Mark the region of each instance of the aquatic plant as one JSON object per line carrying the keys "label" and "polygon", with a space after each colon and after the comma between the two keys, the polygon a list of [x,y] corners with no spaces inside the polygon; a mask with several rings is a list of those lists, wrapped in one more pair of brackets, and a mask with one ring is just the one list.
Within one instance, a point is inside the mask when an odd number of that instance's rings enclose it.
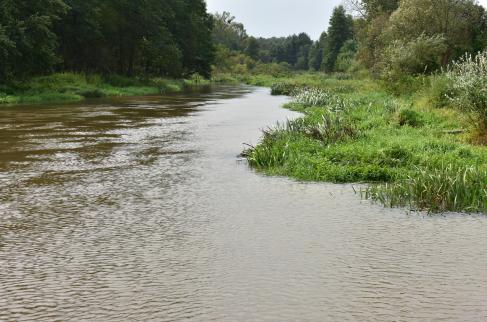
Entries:
{"label": "aquatic plant", "polygon": [[487,212],[487,170],[479,167],[447,164],[436,168],[419,168],[405,179],[396,182],[374,185],[370,186],[362,191],[363,198],[370,199],[379,202],[389,207],[407,207],[412,210],[428,211],[434,213],[450,211],[455,212],[468,212],[472,213]]}
{"label": "aquatic plant", "polygon": [[285,162],[289,152],[289,145],[288,138],[297,138],[302,137],[320,142],[326,144],[331,144],[352,138],[358,136],[357,132],[348,119],[336,113],[329,112],[323,114],[318,122],[305,118],[300,118],[293,120],[289,120],[284,123],[279,123],[273,128],[263,131],[264,135],[261,143],[256,147],[250,146],[243,154],[248,160],[251,165],[257,167],[269,167],[281,165]]}
{"label": "aquatic plant", "polygon": [[300,104],[306,107],[319,106],[325,106],[329,104],[335,97],[328,92],[324,90],[316,88],[306,88],[304,89],[298,90],[293,93],[293,98],[292,102],[296,104]]}

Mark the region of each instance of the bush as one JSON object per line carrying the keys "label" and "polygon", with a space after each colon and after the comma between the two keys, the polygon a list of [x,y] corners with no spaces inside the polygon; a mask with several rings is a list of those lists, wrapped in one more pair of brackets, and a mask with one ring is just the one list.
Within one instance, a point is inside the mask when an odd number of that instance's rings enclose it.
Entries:
{"label": "bush", "polygon": [[381,151],[380,156],[380,164],[390,166],[392,167],[401,166],[405,164],[412,159],[412,153],[406,149],[400,146],[396,145],[385,149]]}
{"label": "bush", "polygon": [[104,77],[105,82],[113,86],[118,87],[124,87],[137,86],[142,84],[139,80],[133,78],[125,77],[120,75],[114,74],[109,74]]}
{"label": "bush", "polygon": [[286,63],[270,63],[266,64],[262,63],[258,63],[252,70],[252,74],[255,74],[270,75],[274,77],[288,77],[291,75],[291,71],[292,69],[290,65]]}
{"label": "bush", "polygon": [[[445,39],[441,36],[427,36],[423,34],[414,40],[407,42],[400,40],[396,40],[387,48],[383,54],[380,66],[381,72],[381,78],[385,81],[388,86],[401,86],[393,92],[400,93],[405,91],[406,85],[412,85],[415,83],[407,76],[412,76],[430,73],[439,69],[441,65],[441,60],[446,50]],[[407,92],[418,89],[411,86],[407,86],[411,88]]]}
{"label": "bush", "polygon": [[295,83],[281,82],[277,83],[276,83],[271,86],[271,94],[274,95],[287,95],[289,96],[293,94],[299,87],[299,85]]}
{"label": "bush", "polygon": [[455,106],[463,110],[473,114],[475,122],[483,129],[487,128],[487,51],[480,53],[474,57],[468,53],[457,61],[451,64],[445,73],[446,78],[451,82],[451,91],[449,94],[449,101]]}
{"label": "bush", "polygon": [[352,39],[345,42],[340,50],[335,66],[335,67],[338,72],[346,73],[352,71],[357,68],[358,65],[355,59],[358,47],[357,41]]}
{"label": "bush", "polygon": [[421,114],[411,109],[403,109],[399,112],[398,117],[398,124],[401,126],[405,126],[418,127],[422,125],[423,123]]}
{"label": "bush", "polygon": [[425,87],[424,78],[410,75],[402,75],[398,74],[394,76],[390,74],[391,78],[384,78],[381,83],[382,87],[386,89],[386,91],[394,95],[398,96],[408,94],[412,94],[417,92],[421,89]]}
{"label": "bush", "polygon": [[105,96],[105,95],[102,90],[96,89],[85,89],[87,90],[82,90],[76,93],[77,94],[85,98],[100,98]]}
{"label": "bush", "polygon": [[443,75],[434,75],[430,81],[430,85],[426,91],[427,96],[430,103],[432,107],[437,108],[441,108],[449,106],[451,104],[450,97],[453,97],[454,95],[451,82],[448,78]]}

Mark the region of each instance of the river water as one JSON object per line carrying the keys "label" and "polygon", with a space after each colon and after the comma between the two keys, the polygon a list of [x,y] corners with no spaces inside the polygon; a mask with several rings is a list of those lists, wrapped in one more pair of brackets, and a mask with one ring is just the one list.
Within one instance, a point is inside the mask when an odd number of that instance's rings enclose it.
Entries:
{"label": "river water", "polygon": [[261,129],[296,115],[279,107],[286,98],[270,96],[267,89],[238,86],[220,86],[204,92],[166,97],[123,98],[69,105],[0,108],[0,321],[394,321],[487,321],[487,217],[454,214],[432,217],[383,208],[361,200],[349,185],[311,184],[256,174],[238,156],[245,143],[257,144]]}

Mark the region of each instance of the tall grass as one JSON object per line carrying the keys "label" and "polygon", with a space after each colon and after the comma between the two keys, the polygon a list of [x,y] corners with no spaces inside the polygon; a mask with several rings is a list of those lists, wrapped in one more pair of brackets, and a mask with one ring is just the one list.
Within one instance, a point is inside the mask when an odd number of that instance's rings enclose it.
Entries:
{"label": "tall grass", "polygon": [[146,79],[134,77],[128,77],[117,75],[102,75],[64,72],[42,77],[36,77],[24,82],[14,84],[4,85],[0,87],[0,104],[36,103],[78,101],[88,98],[96,98],[108,96],[133,96],[157,94],[162,94],[181,91],[187,87],[206,85],[209,81],[202,79],[200,75],[195,75],[187,80],[178,80],[162,78],[156,78]]}
{"label": "tall grass", "polygon": [[487,170],[482,168],[471,166],[460,166],[451,164],[433,168],[419,169],[405,179],[393,183],[389,183],[370,186],[362,192],[365,198],[374,200],[390,207],[407,207],[413,210],[428,211],[434,213],[451,211],[454,212],[468,212],[472,213],[487,212]]}
{"label": "tall grass", "polygon": [[243,153],[247,157],[250,164],[255,167],[260,168],[279,166],[283,164],[289,156],[290,151],[289,146],[289,141],[301,137],[317,141],[323,144],[331,144],[356,137],[358,133],[351,123],[344,117],[336,113],[329,112],[322,115],[318,121],[305,118],[300,118],[293,120],[289,120],[284,123],[279,123],[273,128],[263,131],[264,136],[262,142],[256,147],[251,147]]}
{"label": "tall grass", "polygon": [[[251,166],[268,174],[289,176],[303,181],[323,181],[345,183],[374,183],[365,192],[363,196],[393,207],[405,207],[433,212],[454,211],[477,212],[487,212],[487,173],[487,157],[487,148],[470,144],[470,123],[465,117],[464,110],[453,108],[452,102],[433,102],[428,98],[437,94],[444,98],[451,93],[451,81],[441,74],[434,80],[437,87],[433,90],[412,95],[395,96],[382,89],[371,80],[339,80],[317,74],[303,75],[290,78],[259,77],[258,82],[268,85],[282,83],[287,85],[278,85],[292,93],[291,103],[287,107],[301,112],[305,115],[300,119],[283,123],[265,132],[261,143],[246,152]],[[428,85],[429,79],[418,79],[419,83]]]}
{"label": "tall grass", "polygon": [[305,88],[294,93],[294,96],[292,102],[296,104],[300,104],[306,107],[319,106],[325,106],[329,104],[335,97],[328,92],[317,88]]}

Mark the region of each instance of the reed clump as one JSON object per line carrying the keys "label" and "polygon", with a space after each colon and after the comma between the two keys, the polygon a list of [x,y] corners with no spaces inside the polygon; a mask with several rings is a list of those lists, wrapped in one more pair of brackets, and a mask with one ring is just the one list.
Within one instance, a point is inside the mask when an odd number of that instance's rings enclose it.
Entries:
{"label": "reed clump", "polygon": [[474,166],[465,166],[449,164],[434,168],[419,168],[404,179],[396,182],[373,185],[367,188],[362,191],[363,196],[367,199],[371,199],[390,207],[407,207],[412,210],[427,211],[432,213],[447,212],[465,212],[474,213],[487,212],[487,169]]}

